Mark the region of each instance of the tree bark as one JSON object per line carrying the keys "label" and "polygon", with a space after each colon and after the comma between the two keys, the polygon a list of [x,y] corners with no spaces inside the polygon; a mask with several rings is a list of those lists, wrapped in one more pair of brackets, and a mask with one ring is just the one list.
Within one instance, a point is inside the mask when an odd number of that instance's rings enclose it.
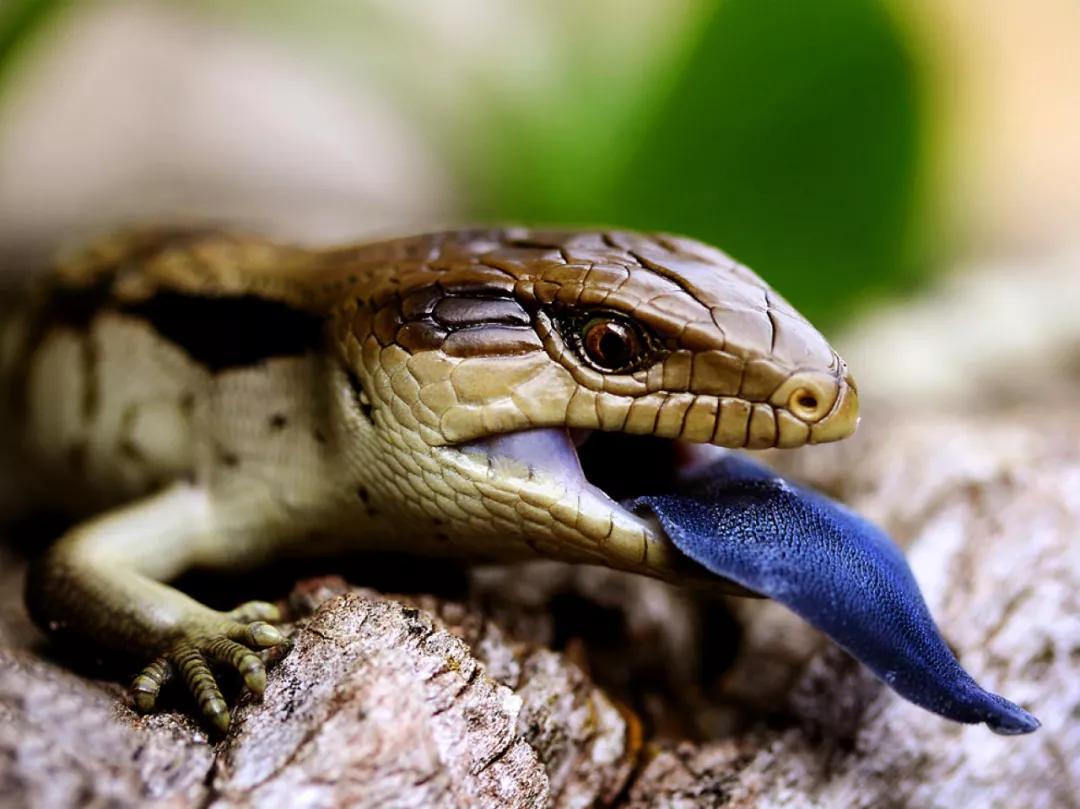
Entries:
{"label": "tree bark", "polygon": [[1034,736],[1008,738],[947,722],[898,699],[849,657],[771,601],[707,600],[658,583],[605,570],[545,564],[474,571],[465,603],[423,594],[397,596],[351,587],[336,579],[309,580],[293,591],[294,649],[271,669],[263,701],[242,697],[229,736],[216,741],[177,710],[140,718],[119,685],[59,665],[28,623],[19,596],[23,555],[16,546],[0,546],[0,806],[196,806],[589,807],[1015,806],[1076,806],[1080,787],[1080,450],[1080,414],[1063,406],[985,416],[868,412],[862,434],[848,443],[771,456],[787,473],[819,486],[885,526],[904,546],[943,634],[979,682],[1032,710],[1044,723]]}

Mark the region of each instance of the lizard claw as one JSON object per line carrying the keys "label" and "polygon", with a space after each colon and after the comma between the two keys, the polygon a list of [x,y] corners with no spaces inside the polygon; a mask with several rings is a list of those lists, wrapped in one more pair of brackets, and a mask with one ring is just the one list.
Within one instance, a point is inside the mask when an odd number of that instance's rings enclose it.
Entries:
{"label": "lizard claw", "polygon": [[152,710],[164,685],[178,675],[198,706],[200,714],[221,733],[227,732],[231,720],[227,705],[210,664],[226,667],[239,673],[245,686],[254,694],[261,696],[266,686],[265,664],[255,651],[277,646],[285,641],[285,635],[261,618],[277,619],[277,609],[265,602],[250,602],[223,616],[224,620],[217,625],[198,626],[186,631],[160,656],[147,665],[133,681],[131,688],[137,710],[144,713]]}

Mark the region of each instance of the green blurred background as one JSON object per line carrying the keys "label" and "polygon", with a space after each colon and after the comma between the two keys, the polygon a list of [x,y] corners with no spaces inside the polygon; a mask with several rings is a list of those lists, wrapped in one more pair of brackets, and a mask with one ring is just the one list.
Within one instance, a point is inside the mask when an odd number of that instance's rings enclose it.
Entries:
{"label": "green blurred background", "polygon": [[[830,329],[881,295],[913,289],[996,226],[997,207],[972,226],[963,195],[976,195],[996,157],[963,133],[964,92],[972,95],[971,60],[951,58],[983,47],[948,37],[978,35],[964,9],[987,25],[983,5],[955,0],[941,3],[822,0],[812,3],[753,0],[646,2],[391,2],[216,0],[145,4],[51,0],[6,0],[0,15],[0,186],[29,185],[32,191],[0,205],[19,222],[0,238],[48,241],[29,213],[65,211],[58,224],[89,228],[116,220],[165,215],[251,220],[288,233],[295,211],[329,182],[345,207],[380,211],[371,221],[356,215],[342,237],[467,221],[615,225],[680,232],[714,243],[753,267],[812,319]],[[39,73],[63,86],[63,70],[80,72],[78,36],[108,37],[114,28],[134,54],[76,92],[75,110],[43,136],[13,138],[46,149],[49,171],[78,173],[85,125],[97,141],[130,137],[133,119],[151,128],[122,153],[145,174],[82,189],[51,205],[27,168],[4,181],[4,126],[41,113]],[[311,161],[326,160],[316,133],[323,128],[340,137],[335,147],[349,153],[348,135],[301,88],[281,89],[279,71],[303,73],[353,109],[358,133],[374,119],[393,118],[385,152],[357,139],[351,159],[384,172],[352,200],[350,180],[330,162],[306,167],[297,128],[312,131]],[[187,159],[191,137],[162,148],[160,134],[229,127],[255,96],[289,117],[295,153],[286,171],[272,158],[274,128],[238,128],[224,157]],[[159,54],[140,80],[163,82],[162,94],[176,92],[177,104],[163,104],[159,93],[145,115],[110,117],[110,97],[138,106],[123,88],[129,72],[139,73],[148,49]],[[241,71],[252,95],[214,106],[203,101],[249,50],[258,54]],[[248,196],[262,204],[271,195],[280,203],[272,213],[239,217]],[[270,157],[237,173],[236,163],[262,148]],[[201,181],[231,203],[222,207],[205,190],[189,193]],[[83,160],[105,175],[90,149]],[[975,170],[963,169],[968,153],[977,155]],[[203,152],[215,138],[194,137]],[[64,197],[64,177],[51,183]]]}

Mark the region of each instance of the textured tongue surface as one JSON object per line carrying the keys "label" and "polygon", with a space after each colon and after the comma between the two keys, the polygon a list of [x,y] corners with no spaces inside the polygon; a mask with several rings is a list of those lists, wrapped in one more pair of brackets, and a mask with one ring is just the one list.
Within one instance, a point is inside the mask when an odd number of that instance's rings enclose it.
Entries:
{"label": "textured tongue surface", "polygon": [[876,527],[824,496],[785,481],[770,470],[739,456],[729,454],[693,475],[676,493],[632,498],[622,504],[630,509],[655,513],[674,545],[690,558],[712,572],[780,602],[835,640],[904,698],[949,719],[967,723],[985,722],[994,732],[1005,734],[1029,733],[1040,727],[1036,718],[1018,706],[981,688],[961,666],[942,640],[908,566],[899,549]]}

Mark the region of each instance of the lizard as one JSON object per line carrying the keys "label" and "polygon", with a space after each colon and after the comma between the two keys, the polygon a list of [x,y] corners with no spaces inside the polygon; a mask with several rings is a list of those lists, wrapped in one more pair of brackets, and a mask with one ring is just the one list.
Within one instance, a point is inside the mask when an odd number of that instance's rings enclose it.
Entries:
{"label": "lizard", "polygon": [[[205,720],[224,732],[231,720],[214,668],[234,669],[256,695],[267,686],[261,651],[285,643],[275,606],[256,600],[228,612],[212,610],[167,583],[191,568],[246,569],[276,557],[384,549],[502,562],[538,558],[593,564],[743,595],[749,589],[690,560],[663,525],[626,502],[694,463],[696,445],[738,449],[789,448],[846,439],[858,425],[858,389],[845,363],[813,326],[753,272],[710,245],[672,235],[590,230],[463,229],[327,249],[301,247],[231,230],[157,228],[106,237],[59,264],[22,310],[5,321],[0,357],[6,423],[18,438],[24,467],[52,501],[83,517],[31,565],[25,594],[31,615],[44,630],[142,661],[132,687],[136,708],[149,712],[169,679],[182,680]],[[602,442],[612,436],[627,443],[616,450]]]}

